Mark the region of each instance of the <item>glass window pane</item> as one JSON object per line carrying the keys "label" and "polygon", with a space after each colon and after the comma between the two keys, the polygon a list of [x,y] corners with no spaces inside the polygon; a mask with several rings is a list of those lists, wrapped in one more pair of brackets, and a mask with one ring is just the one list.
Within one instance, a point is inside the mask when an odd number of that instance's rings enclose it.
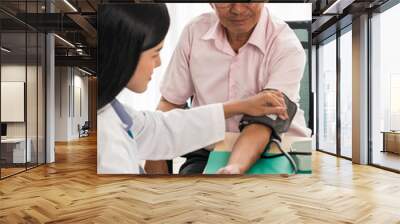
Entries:
{"label": "glass window pane", "polygon": [[340,70],[341,68],[340,77],[340,109],[341,131],[341,145],[340,149],[343,156],[351,158],[352,156],[352,34],[351,30],[340,37]]}
{"label": "glass window pane", "polygon": [[30,157],[27,164],[28,168],[33,167],[37,165],[37,131],[38,133],[37,118],[38,115],[37,110],[37,96],[37,90],[38,92],[37,84],[38,66],[37,68],[38,58],[38,52],[37,45],[38,37],[36,32],[27,32],[27,76],[26,85],[27,93],[26,97],[27,109],[27,141],[29,145],[28,149],[30,148],[31,153],[29,155]]}
{"label": "glass window pane", "polygon": [[319,67],[318,76],[318,143],[319,149],[332,153],[336,153],[336,40],[334,37],[333,40],[325,44],[319,46],[318,51],[318,63]]}
{"label": "glass window pane", "polygon": [[[45,67],[45,35],[31,27],[1,11],[0,16],[4,21],[0,24],[1,64],[1,109],[2,138],[0,149],[0,156],[1,178],[8,176],[35,166],[39,163],[44,163],[45,159]],[[0,1],[0,7],[19,18],[25,18],[25,13],[44,13],[45,7],[45,0],[36,0],[34,1]],[[31,17],[30,22],[35,23],[34,19],[38,17]]]}
{"label": "glass window pane", "polygon": [[30,154],[29,145],[26,141],[25,99],[26,83],[26,32],[12,33],[3,33],[1,35],[1,48],[7,50],[1,50],[1,122],[4,130],[2,134],[1,147],[1,154],[2,178],[25,170],[26,161],[30,161]]}
{"label": "glass window pane", "polygon": [[39,33],[38,38],[38,76],[37,80],[38,82],[38,147],[38,164],[42,164],[45,163],[45,136],[45,80],[46,82],[45,75],[45,62],[46,58],[45,45],[46,41],[44,33]]}
{"label": "glass window pane", "polygon": [[372,163],[393,169],[400,170],[400,113],[399,108],[400,84],[400,66],[398,54],[400,51],[400,45],[398,41],[400,38],[400,32],[392,27],[397,27],[400,20],[400,4],[380,14],[374,15],[371,21],[372,25],[372,69],[371,86],[372,97],[371,101],[372,109],[371,113],[372,129]]}

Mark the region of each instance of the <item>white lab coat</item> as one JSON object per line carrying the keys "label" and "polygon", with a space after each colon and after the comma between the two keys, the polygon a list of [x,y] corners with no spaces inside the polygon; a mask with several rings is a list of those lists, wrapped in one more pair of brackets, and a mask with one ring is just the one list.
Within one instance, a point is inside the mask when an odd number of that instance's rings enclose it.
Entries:
{"label": "white lab coat", "polygon": [[187,110],[176,109],[165,113],[161,112],[136,111],[126,105],[123,106],[133,120],[133,127],[130,129],[134,136],[133,140],[124,129],[123,124],[111,105],[108,104],[98,112],[97,117],[98,126],[97,129],[97,174],[138,174],[140,170],[140,160],[166,160],[174,158],[199,149],[224,139],[225,131],[225,120],[222,104],[214,104]]}

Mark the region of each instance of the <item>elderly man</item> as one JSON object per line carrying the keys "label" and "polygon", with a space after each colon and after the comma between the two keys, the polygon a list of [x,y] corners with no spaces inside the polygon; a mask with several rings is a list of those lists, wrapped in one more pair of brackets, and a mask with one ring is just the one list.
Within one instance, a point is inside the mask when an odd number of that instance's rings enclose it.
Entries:
{"label": "elderly man", "polygon": [[[295,34],[286,23],[272,16],[262,3],[214,3],[213,7],[215,12],[201,15],[188,24],[185,28],[173,55],[161,86],[162,98],[158,106],[159,110],[166,111],[176,108],[182,108],[191,97],[193,97],[192,103],[194,107],[202,105],[242,98],[255,94],[266,89],[272,89],[279,90],[294,102],[299,103],[299,90],[305,63],[305,54],[301,44]],[[271,134],[271,128],[257,124],[252,124],[243,129],[232,150],[232,154],[224,173],[245,173],[259,157],[270,140]],[[208,149],[201,149],[185,156],[187,158],[180,170],[180,174],[195,174],[202,173],[208,160],[209,153]],[[287,135],[310,136],[310,130],[306,127],[303,110],[298,110],[294,118]],[[165,161],[147,161],[146,166],[147,173],[164,173],[168,171]],[[239,116],[226,120],[226,131],[231,132],[239,132],[238,128],[241,117]],[[268,90],[274,92],[278,96],[282,96],[278,91]]]}

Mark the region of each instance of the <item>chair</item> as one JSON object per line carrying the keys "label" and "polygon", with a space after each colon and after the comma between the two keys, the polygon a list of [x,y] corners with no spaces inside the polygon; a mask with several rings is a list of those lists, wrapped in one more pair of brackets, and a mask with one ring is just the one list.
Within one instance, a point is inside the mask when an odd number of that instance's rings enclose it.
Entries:
{"label": "chair", "polygon": [[85,121],[85,122],[81,127],[78,123],[78,128],[79,138],[83,137],[87,137],[89,135],[90,125],[89,121]]}

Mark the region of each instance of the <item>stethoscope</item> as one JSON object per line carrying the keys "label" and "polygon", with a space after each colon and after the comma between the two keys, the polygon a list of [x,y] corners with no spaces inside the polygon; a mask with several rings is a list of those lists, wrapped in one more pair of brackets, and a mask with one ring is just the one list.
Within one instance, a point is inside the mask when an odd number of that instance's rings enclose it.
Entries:
{"label": "stethoscope", "polygon": [[[133,125],[133,121],[131,117],[125,109],[123,105],[116,99],[114,99],[111,103],[111,105],[114,110],[121,121],[123,123],[124,129],[132,140],[134,139],[134,136],[131,130],[131,129]],[[145,174],[145,172],[143,168],[139,165],[138,164],[139,170],[139,174]]]}
{"label": "stethoscope", "polygon": [[131,129],[133,125],[133,121],[131,117],[125,109],[123,105],[116,99],[114,99],[111,103],[111,105],[114,110],[119,118],[123,124],[124,125],[124,129],[128,134],[131,139],[134,139],[134,136],[131,130]]}

